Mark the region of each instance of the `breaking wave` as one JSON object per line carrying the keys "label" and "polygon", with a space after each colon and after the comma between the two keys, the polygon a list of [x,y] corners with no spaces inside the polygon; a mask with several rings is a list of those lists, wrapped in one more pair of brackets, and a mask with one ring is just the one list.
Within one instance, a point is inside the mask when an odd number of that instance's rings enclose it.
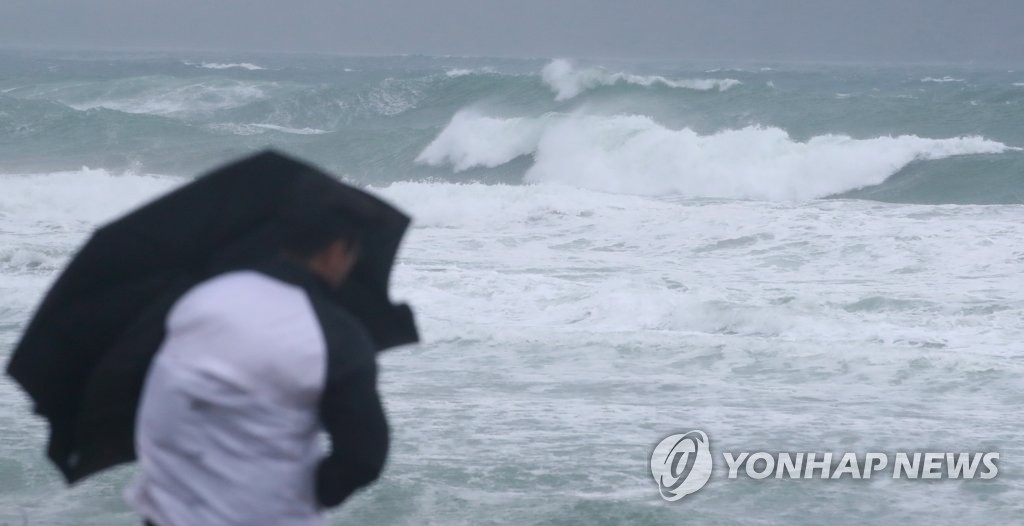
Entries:
{"label": "breaking wave", "polygon": [[48,231],[85,229],[108,220],[134,206],[188,181],[188,178],[149,174],[139,174],[131,171],[117,172],[101,169],[82,167],[81,169],[48,173],[0,174],[0,184],[5,189],[0,201],[0,217],[16,218],[2,234],[34,235]]}
{"label": "breaking wave", "polygon": [[420,153],[416,162],[433,166],[451,165],[455,171],[503,165],[521,156],[532,155],[533,162],[524,177],[527,182],[552,182],[616,193],[772,200],[802,200],[824,197],[866,186],[879,184],[914,161],[941,159],[960,155],[1001,153],[1015,148],[977,136],[936,139],[907,135],[858,139],[844,135],[820,135],[805,141],[796,140],[781,128],[752,126],[702,135],[689,128],[670,129],[643,115],[604,116],[549,114],[534,118],[496,118],[466,110],[457,113],[447,127]]}
{"label": "breaking wave", "polygon": [[723,91],[740,84],[740,81],[733,79],[716,79],[710,78],[673,80],[660,76],[644,76],[621,72],[612,73],[603,68],[576,69],[568,60],[556,59],[545,66],[541,72],[542,80],[556,93],[556,100],[568,100],[588,90],[601,86],[608,86],[623,83],[647,87],[654,85],[662,85],[673,88],[679,88],[703,91],[716,90]]}
{"label": "breaking wave", "polygon": [[605,64],[606,68],[563,60],[446,59],[426,58],[298,60],[281,68],[273,57],[211,57],[144,59],[130,63],[94,61],[54,73],[45,62],[28,61],[6,67],[14,76],[0,81],[0,169],[21,173],[66,170],[86,165],[109,169],[191,175],[226,155],[271,145],[312,159],[355,180],[373,185],[402,180],[474,181],[509,184],[550,180],[612,192],[773,199],[804,199],[829,195],[901,202],[987,204],[1024,202],[1024,152],[1000,150],[1024,144],[1017,118],[1024,105],[1024,79],[1017,73],[915,68],[902,72],[850,69],[793,71],[752,66],[723,68]]}

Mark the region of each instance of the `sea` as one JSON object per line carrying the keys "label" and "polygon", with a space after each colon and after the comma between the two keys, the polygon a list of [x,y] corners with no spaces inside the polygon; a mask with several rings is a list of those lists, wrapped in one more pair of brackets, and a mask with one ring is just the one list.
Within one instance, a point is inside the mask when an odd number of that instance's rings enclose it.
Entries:
{"label": "sea", "polygon": [[[414,305],[423,342],[381,353],[380,387],[393,432],[389,460],[381,479],[328,515],[332,524],[460,525],[1011,524],[1024,518],[1024,100],[1024,68],[958,64],[903,65],[532,59],[409,56],[367,57],[250,54],[0,51],[0,364],[4,364],[46,289],[95,227],[224,163],[267,147],[306,159],[406,210],[414,218],[393,273],[392,297]],[[13,380],[0,376],[0,526],[115,526],[140,524],[120,495],[135,468],[124,465],[68,488],[44,456],[47,428]],[[723,453],[743,451],[832,453],[997,452],[998,475],[992,479],[821,478],[729,477]],[[664,501],[651,469],[652,450],[667,436],[696,430],[707,433],[715,466],[708,486],[676,502]]]}

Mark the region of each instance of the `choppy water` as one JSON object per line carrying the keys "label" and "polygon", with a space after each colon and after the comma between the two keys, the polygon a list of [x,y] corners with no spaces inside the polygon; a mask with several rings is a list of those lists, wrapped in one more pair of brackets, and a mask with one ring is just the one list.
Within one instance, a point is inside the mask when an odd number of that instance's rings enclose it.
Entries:
{"label": "choppy water", "polygon": [[[5,360],[31,310],[62,265],[96,225],[220,162],[268,144],[311,159],[409,210],[416,219],[396,267],[394,292],[416,305],[425,343],[382,355],[382,388],[395,434],[392,455],[383,480],[333,515],[339,523],[454,524],[700,524],[901,522],[940,524],[1012,523],[1022,515],[1024,283],[1024,73],[976,69],[638,63],[583,63],[416,57],[378,58],[6,54],[0,56],[0,352]],[[669,433],[706,430],[715,450],[822,451],[1000,451],[1000,475],[993,481],[727,481],[718,471],[708,487],[678,503],[663,503],[646,465],[652,446]],[[66,491],[42,454],[46,431],[9,379],[0,380],[0,524],[105,525],[135,524],[118,495],[132,468],[120,469]]]}

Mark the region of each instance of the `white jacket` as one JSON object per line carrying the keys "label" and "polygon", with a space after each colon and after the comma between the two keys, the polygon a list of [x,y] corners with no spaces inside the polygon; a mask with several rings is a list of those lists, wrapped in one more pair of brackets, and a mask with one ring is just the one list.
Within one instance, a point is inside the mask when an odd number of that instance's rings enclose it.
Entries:
{"label": "white jacket", "polygon": [[[189,526],[322,525],[321,507],[337,505],[355,490],[375,479],[381,471],[387,451],[387,427],[376,390],[375,350],[362,326],[329,298],[327,287],[302,268],[282,261],[261,269],[230,272],[197,285],[178,300],[167,318],[165,339],[148,373],[136,422],[136,450],[140,472],[125,493],[130,506],[159,526]],[[331,434],[333,453],[325,457],[317,437],[322,429]]]}

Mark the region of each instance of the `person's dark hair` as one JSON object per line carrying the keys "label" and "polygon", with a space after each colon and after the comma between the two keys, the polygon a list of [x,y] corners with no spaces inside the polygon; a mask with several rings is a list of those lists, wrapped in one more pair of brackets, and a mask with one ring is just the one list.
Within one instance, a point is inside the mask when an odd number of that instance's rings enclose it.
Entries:
{"label": "person's dark hair", "polygon": [[338,239],[342,240],[351,247],[359,244],[359,232],[352,218],[342,211],[326,206],[312,206],[283,213],[282,250],[288,255],[306,260]]}

